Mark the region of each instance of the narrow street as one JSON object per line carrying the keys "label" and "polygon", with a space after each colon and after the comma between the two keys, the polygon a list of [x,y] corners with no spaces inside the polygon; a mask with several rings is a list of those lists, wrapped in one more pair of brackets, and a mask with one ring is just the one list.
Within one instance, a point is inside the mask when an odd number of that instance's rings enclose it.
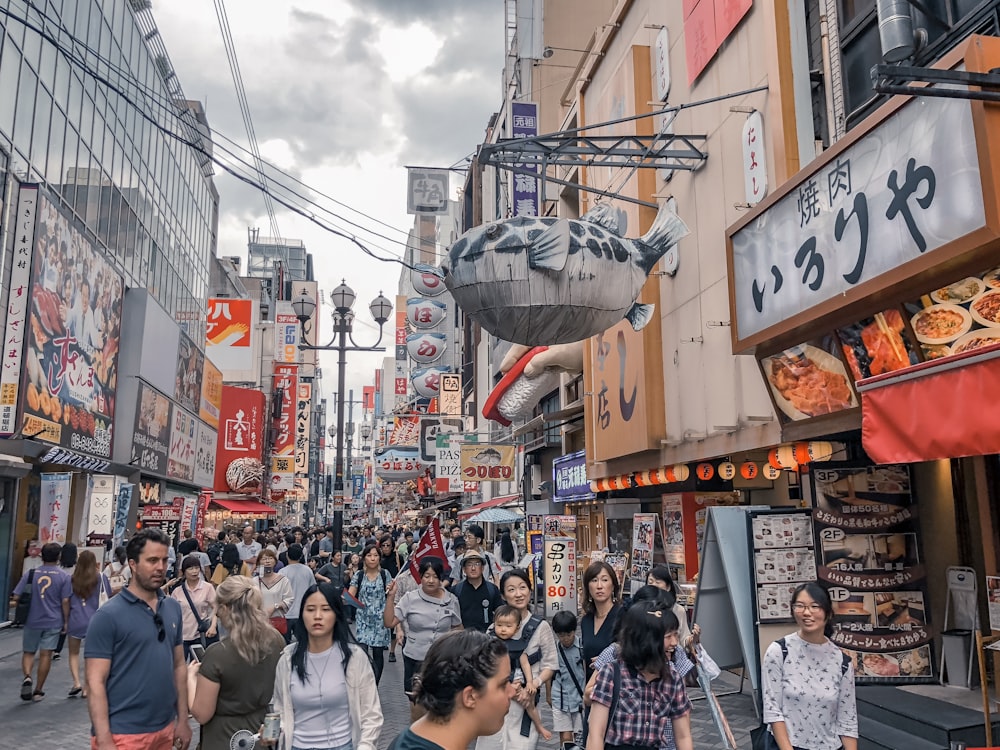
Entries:
{"label": "narrow street", "polygon": [[[61,750],[65,748],[82,748],[87,746],[90,728],[86,700],[66,697],[71,684],[66,650],[61,659],[55,662],[45,689],[46,696],[40,703],[23,702],[19,699],[21,630],[7,629],[0,632],[0,722],[5,746],[30,747],[34,750]],[[385,750],[394,738],[409,725],[409,711],[402,687],[403,665],[400,658],[396,663],[387,663],[379,689],[385,720],[378,750]],[[720,703],[729,720],[738,744],[741,748],[749,746],[748,733],[757,722],[748,688],[745,684],[743,694],[720,697]],[[692,718],[694,745],[697,750],[724,750],[725,746],[720,740],[704,700],[695,700]],[[558,750],[558,741],[539,742],[541,750]],[[551,721],[547,705],[542,704],[542,715],[547,724]],[[197,727],[192,746],[197,748]],[[728,692],[726,688],[716,687],[722,692]]]}

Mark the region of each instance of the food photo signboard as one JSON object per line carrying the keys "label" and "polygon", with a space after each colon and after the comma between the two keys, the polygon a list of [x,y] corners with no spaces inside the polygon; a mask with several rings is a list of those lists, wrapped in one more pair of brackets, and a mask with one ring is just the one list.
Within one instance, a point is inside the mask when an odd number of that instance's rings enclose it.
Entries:
{"label": "food photo signboard", "polygon": [[832,335],[790,348],[759,360],[779,414],[787,421],[798,421],[834,413],[857,407],[860,403],[847,369],[839,354],[839,344]]}
{"label": "food photo signboard", "polygon": [[971,276],[939,288],[922,297],[916,302],[904,306],[910,316],[909,321],[926,359],[930,360],[966,352],[1000,343],[1000,265],[979,276]]}
{"label": "food photo signboard", "polygon": [[932,629],[930,625],[926,579],[910,474],[907,465],[865,466],[840,462],[813,464],[811,473],[815,503],[813,517],[817,541],[816,552],[818,578],[828,587],[835,613],[833,641],[851,656],[859,683],[929,682],[933,680]]}

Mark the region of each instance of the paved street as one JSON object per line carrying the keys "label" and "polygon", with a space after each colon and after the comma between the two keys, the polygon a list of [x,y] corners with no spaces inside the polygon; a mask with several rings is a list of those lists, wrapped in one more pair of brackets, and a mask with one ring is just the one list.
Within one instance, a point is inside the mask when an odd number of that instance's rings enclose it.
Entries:
{"label": "paved street", "polygon": [[[21,630],[0,630],[0,722],[5,747],[29,747],[33,750],[58,750],[87,747],[89,724],[86,700],[66,698],[71,683],[66,654],[54,665],[45,689],[46,697],[39,703],[23,702],[19,699]],[[378,750],[383,750],[409,723],[409,713],[402,687],[403,664],[401,659],[394,664],[388,663],[379,689],[385,721]],[[757,722],[746,686],[744,694],[720,697],[721,705],[728,718],[740,748],[749,747],[748,732]],[[698,750],[722,750],[726,746],[721,742],[704,701],[695,701],[692,720],[695,746]],[[538,745],[545,750],[556,750],[559,744],[554,740]],[[550,725],[548,707],[542,704],[543,719]]]}

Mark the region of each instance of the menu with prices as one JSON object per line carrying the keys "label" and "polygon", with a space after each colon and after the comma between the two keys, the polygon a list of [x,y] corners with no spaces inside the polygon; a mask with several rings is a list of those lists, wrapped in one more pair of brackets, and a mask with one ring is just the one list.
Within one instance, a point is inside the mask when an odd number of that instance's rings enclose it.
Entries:
{"label": "menu with prices", "polygon": [[816,565],[818,577],[828,588],[834,609],[834,632],[831,639],[852,657],[859,683],[887,683],[924,682],[933,680],[932,630],[929,626],[925,569],[912,496],[909,469],[906,465],[862,466],[838,462],[812,465],[815,503]]}
{"label": "menu with prices", "polygon": [[794,590],[800,583],[816,580],[816,570],[812,523],[809,511],[796,512],[764,512],[753,515],[751,522],[754,552],[754,568],[758,617],[761,623],[794,622],[791,612],[791,597]]}

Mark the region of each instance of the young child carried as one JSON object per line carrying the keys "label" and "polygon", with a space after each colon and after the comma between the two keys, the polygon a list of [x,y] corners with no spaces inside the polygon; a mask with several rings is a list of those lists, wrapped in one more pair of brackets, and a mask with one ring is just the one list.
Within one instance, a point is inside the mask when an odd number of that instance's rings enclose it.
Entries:
{"label": "young child carried", "polygon": [[[529,696],[534,697],[537,693],[532,672],[532,664],[537,664],[541,659],[540,650],[530,654],[525,650],[519,655],[511,652],[511,682],[520,683]],[[509,605],[502,605],[496,609],[494,616],[493,633],[498,639],[506,642],[511,640],[517,632],[521,624],[518,611]],[[547,740],[551,739],[552,733],[543,726],[536,702],[531,702],[525,711],[541,737]]]}

